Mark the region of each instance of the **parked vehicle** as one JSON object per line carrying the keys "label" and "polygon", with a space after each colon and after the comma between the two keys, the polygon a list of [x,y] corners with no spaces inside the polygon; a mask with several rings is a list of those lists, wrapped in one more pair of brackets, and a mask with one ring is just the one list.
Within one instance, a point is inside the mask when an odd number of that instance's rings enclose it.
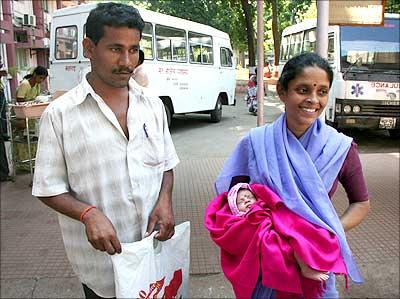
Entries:
{"label": "parked vehicle", "polygon": [[[326,122],[331,125],[340,129],[347,128],[388,129],[391,136],[398,137],[400,133],[400,75],[399,14],[385,14],[383,26],[329,26],[328,37],[328,59],[334,71],[334,79],[326,112]],[[288,59],[303,52],[315,52],[316,38],[316,20],[308,20],[301,23],[285,28],[282,34],[280,65],[280,71]]]}
{"label": "parked vehicle", "polygon": [[[197,113],[208,113],[212,122],[220,122],[222,115],[222,105],[233,105],[235,88],[235,65],[229,35],[212,27],[144,9],[138,9],[145,23],[142,39],[140,45],[145,54],[144,66],[149,78],[149,88],[154,90],[162,100],[170,123],[174,114]],[[60,93],[68,90],[75,86],[90,69],[89,60],[83,56],[82,41],[85,35],[85,24],[88,14],[97,4],[92,3],[56,10],[52,17],[50,55],[50,93]]]}

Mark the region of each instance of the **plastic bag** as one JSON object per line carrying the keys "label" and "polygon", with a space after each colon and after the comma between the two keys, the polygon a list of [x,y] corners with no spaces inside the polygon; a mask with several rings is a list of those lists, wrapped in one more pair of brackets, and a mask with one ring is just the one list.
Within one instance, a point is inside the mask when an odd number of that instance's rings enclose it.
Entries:
{"label": "plastic bag", "polygon": [[113,265],[117,298],[163,298],[167,299],[172,298],[188,298],[189,269],[190,257],[190,222],[185,222],[175,227],[175,233],[173,237],[167,241],[161,242],[154,238],[156,232],[140,241],[132,243],[125,243],[121,244],[123,253],[111,256]]}

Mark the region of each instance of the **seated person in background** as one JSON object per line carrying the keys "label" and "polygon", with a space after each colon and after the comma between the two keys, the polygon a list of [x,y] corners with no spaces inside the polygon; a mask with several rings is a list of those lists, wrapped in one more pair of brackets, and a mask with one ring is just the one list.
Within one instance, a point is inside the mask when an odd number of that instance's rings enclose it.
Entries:
{"label": "seated person in background", "polygon": [[143,67],[144,57],[144,52],[141,50],[139,50],[139,59],[138,64],[134,70],[132,77],[137,83],[143,87],[147,87],[148,85],[148,77]]}
{"label": "seated person in background", "polygon": [[17,102],[22,102],[35,100],[35,99],[40,93],[40,84],[45,80],[48,75],[47,69],[42,66],[38,66],[33,70],[32,74],[29,74],[24,77],[17,89],[17,95],[16,93]]}

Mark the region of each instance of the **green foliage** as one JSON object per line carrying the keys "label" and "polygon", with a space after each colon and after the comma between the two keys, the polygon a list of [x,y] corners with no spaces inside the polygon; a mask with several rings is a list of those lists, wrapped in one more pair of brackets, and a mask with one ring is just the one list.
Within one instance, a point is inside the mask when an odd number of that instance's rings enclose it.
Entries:
{"label": "green foliage", "polygon": [[134,0],[129,1],[136,5],[147,8],[151,10],[189,20],[211,26],[228,33],[230,35],[233,45],[237,49],[246,49],[246,36],[244,24],[244,19],[241,12],[238,8],[237,3],[224,0],[176,0],[172,1],[168,0],[148,0],[146,1]]}
{"label": "green foliage", "polygon": [[386,0],[385,3],[385,12],[390,13],[400,13],[400,0]]}

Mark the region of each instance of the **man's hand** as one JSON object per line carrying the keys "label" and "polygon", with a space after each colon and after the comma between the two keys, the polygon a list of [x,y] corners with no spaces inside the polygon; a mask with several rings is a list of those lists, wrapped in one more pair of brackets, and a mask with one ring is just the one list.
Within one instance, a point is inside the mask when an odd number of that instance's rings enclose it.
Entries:
{"label": "man's hand", "polygon": [[145,236],[146,237],[152,233],[156,225],[160,226],[159,227],[159,232],[155,236],[156,239],[163,241],[170,239],[174,234],[174,227],[175,225],[172,207],[172,197],[173,175],[173,170],[168,171],[164,172],[163,179],[159,196],[158,200],[154,208],[149,217],[148,223]]}
{"label": "man's hand", "polygon": [[153,232],[156,225],[160,226],[159,227],[159,232],[155,236],[156,239],[163,241],[170,239],[174,234],[174,228],[175,224],[172,210],[172,206],[171,202],[163,201],[159,199],[151,214],[150,214],[145,236],[149,235]]}
{"label": "man's hand", "polygon": [[93,209],[84,216],[83,221],[86,228],[86,232],[88,240],[94,248],[101,251],[105,251],[111,255],[122,252],[121,245],[116,235],[115,229],[110,221],[99,209]]}

